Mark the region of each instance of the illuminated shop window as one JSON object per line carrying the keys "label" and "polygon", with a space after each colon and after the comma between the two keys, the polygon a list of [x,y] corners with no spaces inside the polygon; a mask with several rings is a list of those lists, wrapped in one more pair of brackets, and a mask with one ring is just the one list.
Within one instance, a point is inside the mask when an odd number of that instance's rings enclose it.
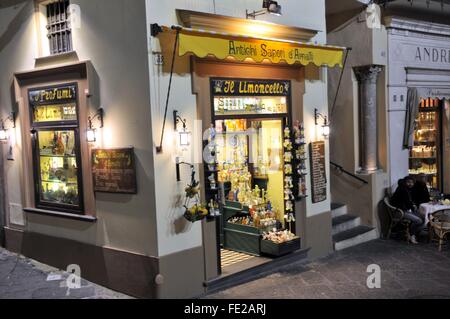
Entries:
{"label": "illuminated shop window", "polygon": [[419,107],[419,112],[416,118],[414,136],[414,146],[410,149],[409,168],[409,174],[416,178],[420,175],[427,184],[428,188],[432,191],[436,191],[440,192],[442,188],[442,162],[443,158],[442,143],[442,125],[441,110],[442,108],[440,100],[429,98],[421,101]]}
{"label": "illuminated shop window", "polygon": [[75,131],[56,131],[38,131],[39,159],[39,175],[40,181],[39,194],[41,202],[75,206],[79,206],[80,202],[78,187],[78,166],[76,154]]}
{"label": "illuminated shop window", "polygon": [[208,200],[218,197],[216,188],[216,180],[223,191],[224,200],[230,202],[237,202],[249,209],[250,215],[256,216],[256,224],[259,224],[259,218],[263,218],[263,224],[272,230],[276,227],[287,228],[292,231],[292,223],[288,223],[286,217],[290,213],[294,214],[292,204],[292,193],[291,188],[287,189],[284,184],[292,184],[292,158],[284,151],[289,119],[289,107],[291,94],[291,82],[282,80],[237,79],[227,78],[213,78],[210,83],[213,120],[209,139],[214,140],[214,161],[210,161],[206,167],[207,182],[206,195]]}
{"label": "illuminated shop window", "polygon": [[29,97],[32,120],[34,167],[36,206],[42,209],[54,209],[72,213],[83,213],[80,153],[79,134],[77,114],[77,88],[75,84],[39,89],[33,89],[29,91]]}

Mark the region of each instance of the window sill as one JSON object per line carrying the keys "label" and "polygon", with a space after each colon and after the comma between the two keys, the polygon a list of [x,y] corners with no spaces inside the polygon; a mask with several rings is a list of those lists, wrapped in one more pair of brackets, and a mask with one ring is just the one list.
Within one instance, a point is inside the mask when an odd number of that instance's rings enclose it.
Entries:
{"label": "window sill", "polygon": [[59,212],[33,208],[24,208],[24,211],[27,213],[42,215],[50,216],[69,219],[88,222],[92,222],[93,223],[97,221],[97,218],[92,216],[84,215],[80,215],[68,213]]}
{"label": "window sill", "polygon": [[35,59],[35,63],[36,67],[42,67],[47,66],[51,64],[58,64],[65,63],[78,62],[79,60],[78,56],[76,52],[77,51],[72,51],[68,52],[57,54],[47,56],[39,57]]}

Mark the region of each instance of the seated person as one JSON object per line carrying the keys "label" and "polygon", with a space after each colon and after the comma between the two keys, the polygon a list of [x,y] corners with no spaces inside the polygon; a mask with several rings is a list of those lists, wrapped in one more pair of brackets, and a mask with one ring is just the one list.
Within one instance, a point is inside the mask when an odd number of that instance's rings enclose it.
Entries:
{"label": "seated person", "polygon": [[412,199],[412,188],[414,185],[414,180],[405,178],[398,181],[398,186],[396,190],[391,199],[391,204],[397,208],[401,209],[405,212],[409,210],[414,211],[416,208],[414,203]]}
{"label": "seated person", "polygon": [[425,174],[421,174],[417,176],[416,181],[413,188],[412,189],[412,197],[413,201],[418,208],[421,204],[422,204],[430,202],[430,194],[427,186]]}
{"label": "seated person", "polygon": [[417,208],[412,198],[412,190],[415,184],[414,179],[408,176],[403,179],[399,180],[397,189],[392,197],[391,202],[392,205],[402,210],[405,214],[404,218],[411,221],[410,228],[410,238],[408,239],[411,243],[416,244],[418,243],[416,238],[422,230],[424,221],[417,211]]}

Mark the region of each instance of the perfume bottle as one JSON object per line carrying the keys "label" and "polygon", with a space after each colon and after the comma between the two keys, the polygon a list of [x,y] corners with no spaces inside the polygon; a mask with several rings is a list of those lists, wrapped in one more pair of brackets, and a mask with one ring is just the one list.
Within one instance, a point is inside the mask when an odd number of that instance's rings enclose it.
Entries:
{"label": "perfume bottle", "polygon": [[65,148],[62,139],[62,133],[58,134],[56,146],[56,154],[60,155],[64,155],[64,152]]}

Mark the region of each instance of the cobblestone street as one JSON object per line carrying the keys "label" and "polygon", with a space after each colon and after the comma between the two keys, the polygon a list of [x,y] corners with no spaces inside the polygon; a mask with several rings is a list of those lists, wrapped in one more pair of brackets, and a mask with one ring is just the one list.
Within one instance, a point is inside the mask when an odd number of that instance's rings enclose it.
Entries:
{"label": "cobblestone street", "polygon": [[[211,299],[288,299],[311,299],[371,298],[381,299],[388,298],[450,298],[450,248],[446,246],[440,254],[434,244],[409,245],[404,242],[377,240],[333,254],[323,259],[308,263],[292,264],[269,276],[207,296]],[[43,299],[127,299],[131,297],[104,288],[84,280],[81,289],[68,289],[66,283],[67,273],[16,255],[0,249],[0,299],[26,298]],[[381,267],[381,289],[368,289],[366,283],[368,275],[367,266],[375,263]]]}
{"label": "cobblestone street", "polygon": [[80,289],[68,289],[66,282],[69,274],[39,263],[24,257],[18,256],[0,248],[0,299],[128,299],[130,297],[104,288],[82,279]]}
{"label": "cobblestone street", "polygon": [[[306,264],[292,264],[280,271],[267,277],[208,296],[208,298],[259,299],[304,299],[325,298],[329,299],[354,298],[374,298],[378,299],[393,298],[450,298],[450,248],[446,246],[440,254],[435,244],[429,244],[409,245],[405,242],[378,240],[350,248],[314,262]],[[366,284],[368,276],[367,267],[372,264],[378,264],[381,268],[381,289],[368,289]]]}

